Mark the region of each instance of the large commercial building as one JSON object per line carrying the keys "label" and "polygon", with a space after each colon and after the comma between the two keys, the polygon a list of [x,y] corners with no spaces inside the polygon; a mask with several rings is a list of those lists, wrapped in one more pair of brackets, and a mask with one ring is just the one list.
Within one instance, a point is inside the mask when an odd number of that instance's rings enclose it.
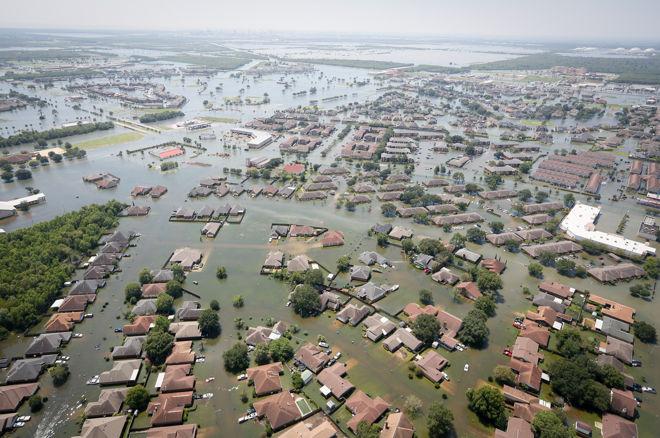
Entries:
{"label": "large commercial building", "polygon": [[600,207],[595,207],[580,203],[577,203],[562,221],[559,227],[564,231],[572,238],[579,241],[585,240],[600,244],[614,251],[620,251],[640,258],[649,254],[655,255],[656,249],[644,243],[625,238],[618,235],[595,230],[595,222],[600,212]]}

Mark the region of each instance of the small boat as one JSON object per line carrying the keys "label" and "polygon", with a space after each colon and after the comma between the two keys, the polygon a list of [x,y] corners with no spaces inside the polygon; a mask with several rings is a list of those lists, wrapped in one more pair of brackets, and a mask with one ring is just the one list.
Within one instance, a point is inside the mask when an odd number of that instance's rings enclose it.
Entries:
{"label": "small boat", "polygon": [[469,371],[469,364],[466,363],[464,367],[464,371],[467,372]]}
{"label": "small boat", "polygon": [[215,380],[215,377],[210,377],[206,379],[205,380],[206,384],[207,383],[211,382]]}
{"label": "small boat", "polygon": [[193,281],[194,286],[195,285],[198,285],[198,281]]}

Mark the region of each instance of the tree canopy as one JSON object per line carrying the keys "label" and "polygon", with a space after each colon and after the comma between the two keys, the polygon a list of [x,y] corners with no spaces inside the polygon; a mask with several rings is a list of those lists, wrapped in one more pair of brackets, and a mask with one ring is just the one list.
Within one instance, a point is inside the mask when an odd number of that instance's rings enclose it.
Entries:
{"label": "tree canopy", "polygon": [[413,334],[421,341],[428,345],[435,341],[439,334],[440,328],[440,324],[436,318],[432,315],[426,314],[419,314],[412,323]]}
{"label": "tree canopy", "polygon": [[219,319],[217,312],[210,308],[202,311],[198,319],[199,329],[203,336],[209,338],[215,338],[220,334],[221,330]]}
{"label": "tree canopy", "polygon": [[249,367],[250,363],[247,346],[241,342],[237,342],[228,350],[223,353],[224,366],[226,370],[235,374],[240,372]]}
{"label": "tree canopy", "polygon": [[506,429],[506,410],[503,393],[498,389],[489,385],[485,385],[478,389],[469,389],[466,394],[468,401],[468,408],[474,412],[483,423],[494,426],[500,429]]}

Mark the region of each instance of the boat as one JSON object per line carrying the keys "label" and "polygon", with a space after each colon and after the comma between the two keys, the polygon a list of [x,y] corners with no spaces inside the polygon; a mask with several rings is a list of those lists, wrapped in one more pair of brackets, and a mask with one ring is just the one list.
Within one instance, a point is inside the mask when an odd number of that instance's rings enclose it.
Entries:
{"label": "boat", "polygon": [[469,364],[466,363],[464,367],[464,371],[467,372],[469,371]]}

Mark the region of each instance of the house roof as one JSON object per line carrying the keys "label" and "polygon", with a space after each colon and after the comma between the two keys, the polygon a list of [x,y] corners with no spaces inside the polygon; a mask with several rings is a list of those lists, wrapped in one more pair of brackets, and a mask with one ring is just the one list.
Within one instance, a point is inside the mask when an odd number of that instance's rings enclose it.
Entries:
{"label": "house roof", "polygon": [[122,434],[127,418],[127,417],[123,415],[121,416],[116,416],[101,418],[96,418],[86,419],[82,426],[81,435],[73,438],[120,438]]}
{"label": "house roof", "polygon": [[259,417],[266,417],[274,431],[288,425],[302,417],[302,415],[296,403],[296,398],[290,391],[285,391],[280,393],[272,395],[260,400],[255,401],[253,405]]}
{"label": "house roof", "polygon": [[196,382],[195,376],[190,374],[191,368],[191,364],[179,364],[175,365],[168,365],[164,373],[160,388],[161,393],[187,391],[194,390]]}
{"label": "house roof", "polygon": [[352,303],[343,308],[343,309],[336,314],[336,319],[346,324],[347,323],[355,326],[361,322],[370,312],[370,308],[365,305],[359,307]]}
{"label": "house roof", "polygon": [[639,438],[637,427],[635,423],[629,420],[623,418],[617,415],[607,413],[602,416],[602,438]]}
{"label": "house roof", "polygon": [[371,276],[371,269],[367,266],[355,265],[350,268],[350,279],[360,281],[368,281]]}
{"label": "house roof", "polygon": [[165,361],[166,365],[186,364],[191,364],[195,362],[196,355],[192,350],[192,341],[177,341],[179,342],[174,342],[173,346],[172,351]]}
{"label": "house roof", "polygon": [[534,438],[534,435],[530,423],[522,419],[514,417],[509,417],[507,425],[507,430],[503,431],[498,429],[495,430],[495,438]]}
{"label": "house roof", "polygon": [[200,303],[197,301],[184,301],[179,309],[177,309],[176,314],[177,318],[182,321],[188,321],[197,320],[203,311],[200,307]]}
{"label": "house roof", "polygon": [[16,360],[7,372],[6,384],[20,383],[36,381],[46,365],[52,365],[55,361],[58,355],[54,354],[44,355],[39,357]]}
{"label": "house roof", "polygon": [[114,347],[112,351],[112,359],[118,359],[139,358],[141,354],[143,344],[147,338],[144,336],[135,336],[133,337],[126,337],[124,341],[123,345]]}
{"label": "house roof", "polygon": [[45,333],[52,333],[69,331],[73,330],[75,323],[82,321],[83,317],[83,312],[69,312],[67,313],[57,313],[53,314],[46,324],[45,327]]}
{"label": "house roof", "polygon": [[66,343],[70,340],[72,336],[70,332],[59,332],[57,333],[47,333],[41,334],[34,338],[30,345],[28,347],[25,352],[25,356],[40,356],[46,354],[53,354],[58,353],[62,343]]}
{"label": "house roof", "polygon": [[302,254],[295,257],[287,262],[287,270],[290,272],[304,272],[310,269],[310,265],[311,259],[306,255]]}
{"label": "house roof", "polygon": [[524,325],[520,331],[520,336],[532,339],[534,341],[541,346],[545,348],[548,344],[550,336],[550,333],[547,328],[541,326],[535,322],[530,320],[525,319],[522,324]]}
{"label": "house roof", "polygon": [[152,427],[146,431],[146,438],[195,438],[197,431],[197,424],[184,424],[182,425],[169,426],[161,427]]}
{"label": "house roof", "polygon": [[354,385],[343,377],[346,373],[347,369],[346,364],[338,362],[327,368],[323,369],[318,375],[318,379],[320,383],[330,389],[332,395],[339,399],[343,398],[348,393],[354,389]]}
{"label": "house roof", "polygon": [[417,356],[415,363],[426,377],[434,383],[440,382],[444,378],[442,371],[448,363],[448,360],[434,350],[429,350],[422,356]]}
{"label": "house roof", "polygon": [[89,418],[106,416],[110,416],[118,413],[125,399],[128,388],[114,388],[112,389],[106,389],[102,390],[97,401],[88,403],[85,409],[85,417]]}
{"label": "house roof", "polygon": [[386,401],[379,397],[373,399],[359,389],[351,395],[346,402],[346,406],[350,412],[354,414],[352,418],[348,420],[347,425],[351,431],[356,432],[358,424],[363,421],[370,425],[376,422],[390,407]]}
{"label": "house roof", "polygon": [[147,334],[150,329],[158,316],[152,315],[146,316],[138,316],[134,319],[133,323],[127,324],[123,326],[123,331],[124,335],[129,336],[134,336],[143,335]]}
{"label": "house roof", "polygon": [[115,361],[111,369],[100,374],[99,375],[99,380],[101,385],[108,385],[132,383],[136,381],[142,365],[142,359],[133,359],[131,360]]}
{"label": "house roof", "polygon": [[166,291],[167,285],[166,283],[149,283],[142,285],[141,290],[143,298],[155,298]]}
{"label": "house roof", "polygon": [[540,391],[541,385],[541,379],[542,371],[538,366],[532,363],[525,362],[511,357],[510,366],[517,374],[516,379],[516,383],[521,386],[524,386],[534,391]]}
{"label": "house roof", "polygon": [[375,284],[371,282],[368,282],[360,287],[357,292],[358,298],[364,299],[370,302],[376,301],[380,299],[386,295],[386,290],[382,287]]}
{"label": "house roof", "polygon": [[151,400],[147,408],[147,412],[152,415],[151,422],[151,426],[161,426],[179,424],[183,421],[184,408],[193,404],[193,391],[184,391],[182,392],[162,393],[156,398]]}
{"label": "house roof", "polygon": [[283,371],[283,367],[281,361],[269,364],[250,368],[247,369],[247,375],[249,380],[253,381],[255,392],[257,396],[268,394],[280,391],[282,388],[280,380],[280,375]]}
{"label": "house roof", "polygon": [[543,282],[538,285],[540,291],[565,299],[570,298],[575,294],[576,289],[557,282]]}
{"label": "house roof", "polygon": [[157,312],[156,299],[140,299],[136,304],[131,311],[134,315],[140,315],[138,316],[149,315],[155,315]]}
{"label": "house roof", "polygon": [[631,390],[611,389],[610,408],[611,411],[621,416],[628,418],[634,418],[637,406],[637,402]]}
{"label": "house roof", "polygon": [[381,431],[380,438],[413,438],[415,431],[414,426],[406,416],[401,411],[396,413],[391,413],[387,416],[384,427]]}
{"label": "house roof", "polygon": [[29,383],[25,384],[21,384],[0,386],[0,413],[15,412],[26,398],[28,398],[37,392],[39,385],[36,383]]}
{"label": "house roof", "polygon": [[324,352],[321,348],[316,345],[309,343],[307,343],[298,350],[295,355],[295,359],[302,363],[310,370],[315,373],[317,373],[330,361],[330,356]]}
{"label": "house roof", "polygon": [[522,361],[531,363],[535,365],[543,359],[543,354],[539,353],[539,344],[532,339],[521,336],[517,337],[512,349],[512,355],[511,357]]}
{"label": "house roof", "polygon": [[431,278],[435,281],[440,283],[452,285],[456,283],[460,280],[460,277],[452,272],[451,270],[443,266],[440,270],[432,274]]}
{"label": "house roof", "polygon": [[181,321],[179,322],[171,323],[169,327],[169,331],[173,334],[176,341],[182,340],[199,339],[202,337],[198,322],[196,321]]}
{"label": "house roof", "polygon": [[465,296],[470,299],[475,300],[482,296],[482,294],[479,289],[477,283],[471,281],[469,282],[461,282],[456,285],[456,288]]}
{"label": "house roof", "polygon": [[329,438],[342,437],[343,435],[336,428],[328,418],[323,418],[323,420],[319,423],[303,421],[299,422],[280,433],[276,438]]}

